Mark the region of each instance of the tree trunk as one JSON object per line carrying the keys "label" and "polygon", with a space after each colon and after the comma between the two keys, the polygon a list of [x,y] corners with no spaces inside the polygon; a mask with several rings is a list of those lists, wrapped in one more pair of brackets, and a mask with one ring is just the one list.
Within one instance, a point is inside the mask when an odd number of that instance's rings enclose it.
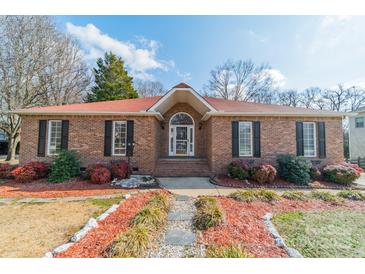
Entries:
{"label": "tree trunk", "polygon": [[7,156],[6,161],[10,161],[15,160],[16,152],[16,148],[19,142],[18,138],[11,136],[13,137],[8,138],[8,152]]}

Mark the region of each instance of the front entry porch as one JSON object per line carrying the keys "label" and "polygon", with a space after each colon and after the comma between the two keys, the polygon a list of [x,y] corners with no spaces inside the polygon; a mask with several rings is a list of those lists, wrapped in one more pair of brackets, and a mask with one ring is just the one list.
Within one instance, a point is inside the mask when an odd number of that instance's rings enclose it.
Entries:
{"label": "front entry porch", "polygon": [[155,176],[168,177],[193,176],[200,177],[208,177],[212,176],[208,163],[208,160],[205,158],[185,157],[177,156],[172,157],[162,158],[157,160],[156,168],[154,174]]}

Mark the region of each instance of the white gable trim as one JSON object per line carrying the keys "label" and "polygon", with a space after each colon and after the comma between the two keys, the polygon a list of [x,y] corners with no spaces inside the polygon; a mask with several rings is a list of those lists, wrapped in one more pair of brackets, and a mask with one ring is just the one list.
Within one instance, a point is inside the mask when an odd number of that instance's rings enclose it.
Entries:
{"label": "white gable trim", "polygon": [[146,111],[151,112],[156,112],[156,109],[163,103],[172,95],[177,91],[185,90],[186,91],[190,92],[203,104],[208,108],[210,112],[216,112],[217,110],[210,104],[192,88],[173,88],[167,93],[159,100]]}

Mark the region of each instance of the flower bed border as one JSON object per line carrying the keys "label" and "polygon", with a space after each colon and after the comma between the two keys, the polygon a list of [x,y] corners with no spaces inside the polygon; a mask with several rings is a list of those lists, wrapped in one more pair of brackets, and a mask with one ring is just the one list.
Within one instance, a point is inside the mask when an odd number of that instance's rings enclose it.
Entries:
{"label": "flower bed border", "polygon": [[[228,184],[222,184],[219,180],[218,176],[216,175],[215,175],[209,179],[210,182],[215,185],[225,187],[229,187],[245,189],[258,188],[279,189],[329,189],[342,190],[346,189],[361,190],[365,190],[365,187],[356,185],[344,186],[325,186],[317,187],[313,186],[297,185],[293,184],[289,185],[285,185],[259,184],[251,181],[249,185]],[[236,179],[237,183],[241,182],[241,180],[237,180]],[[236,180],[234,179],[230,178],[232,180]]]}
{"label": "flower bed border", "polygon": [[83,238],[94,228],[98,227],[98,222],[105,220],[110,214],[114,212],[121,206],[123,202],[131,197],[131,196],[137,194],[133,192],[123,195],[123,200],[117,204],[114,204],[110,207],[103,213],[95,219],[94,218],[90,218],[87,222],[80,230],[73,234],[69,240],[69,241],[57,247],[50,251],[46,252],[43,258],[53,258],[57,255],[64,252],[69,249],[72,245],[79,241]]}
{"label": "flower bed border", "polygon": [[303,256],[297,249],[289,247],[286,245],[284,239],[282,238],[277,230],[271,221],[273,216],[272,213],[266,213],[263,218],[265,224],[268,230],[275,240],[275,244],[279,247],[283,248],[290,258],[304,258]]}

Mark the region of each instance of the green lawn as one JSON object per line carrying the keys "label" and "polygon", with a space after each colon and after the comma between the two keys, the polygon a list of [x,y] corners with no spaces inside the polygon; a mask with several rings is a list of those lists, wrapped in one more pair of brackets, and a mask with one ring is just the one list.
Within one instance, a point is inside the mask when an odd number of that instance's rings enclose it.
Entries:
{"label": "green lawn", "polygon": [[365,211],[333,210],[335,211],[309,212],[288,212],[279,214],[273,217],[273,222],[280,234],[284,239],[287,245],[295,248],[305,257],[360,257],[365,258]]}

